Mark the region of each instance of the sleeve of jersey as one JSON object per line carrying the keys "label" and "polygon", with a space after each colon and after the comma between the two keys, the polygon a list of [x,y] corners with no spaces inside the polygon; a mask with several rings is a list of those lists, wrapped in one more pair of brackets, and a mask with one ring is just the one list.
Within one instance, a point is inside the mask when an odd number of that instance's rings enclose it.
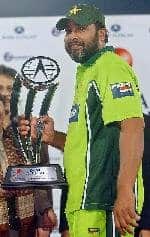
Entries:
{"label": "sleeve of jersey", "polygon": [[125,64],[119,65],[121,64],[116,64],[115,66],[111,66],[108,71],[106,81],[105,93],[103,95],[103,116],[104,124],[108,124],[112,122],[119,121],[121,121],[128,118],[139,117],[143,117],[142,110],[141,98],[141,94],[139,90],[137,79],[132,69]]}

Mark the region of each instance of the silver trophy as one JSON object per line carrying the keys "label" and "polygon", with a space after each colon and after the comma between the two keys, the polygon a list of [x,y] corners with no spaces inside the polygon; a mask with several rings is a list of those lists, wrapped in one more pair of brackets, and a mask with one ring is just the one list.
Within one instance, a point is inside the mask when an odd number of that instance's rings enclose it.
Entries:
{"label": "silver trophy", "polygon": [[[29,59],[23,65],[21,71],[22,75],[16,75],[16,79],[14,83],[13,88],[11,99],[11,116],[12,124],[14,135],[16,145],[20,148],[22,152],[27,165],[21,165],[8,168],[4,182],[2,186],[7,188],[26,187],[49,187],[60,188],[66,184],[61,167],[57,164],[42,165],[41,160],[40,154],[41,150],[41,141],[42,133],[44,126],[40,119],[40,117],[47,114],[54,94],[56,90],[58,85],[57,78],[60,72],[59,66],[55,60],[48,57],[41,56],[37,56]],[[36,125],[37,135],[37,139],[35,143],[32,143],[30,133],[29,133],[27,137],[21,137],[17,126],[19,115],[25,114],[26,119],[30,120],[30,116],[32,116],[35,109],[37,115],[35,116],[39,118]]]}

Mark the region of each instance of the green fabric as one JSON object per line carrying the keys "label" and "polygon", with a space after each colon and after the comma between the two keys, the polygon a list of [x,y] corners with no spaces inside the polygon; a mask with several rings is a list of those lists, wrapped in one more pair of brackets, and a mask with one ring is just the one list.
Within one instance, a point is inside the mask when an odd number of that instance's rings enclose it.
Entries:
{"label": "green fabric", "polygon": [[[121,63],[119,68],[117,63],[116,61],[116,65],[111,64],[109,68],[107,69],[109,72],[108,81],[104,88],[103,96],[103,115],[104,123],[107,124],[114,121],[120,121],[127,118],[134,117],[142,117],[142,108],[140,102],[141,104],[141,95],[140,95],[137,81],[136,77],[131,69],[128,65]],[[118,97],[113,98],[112,91],[112,87],[117,85],[121,86],[123,83],[123,86],[126,85],[126,81],[130,86],[131,84],[131,88],[133,95],[129,96],[125,96],[120,98]]]}
{"label": "green fabric", "polygon": [[83,25],[89,25],[97,22],[101,23],[104,28],[105,26],[105,18],[103,14],[102,14],[100,10],[93,5],[83,4],[79,4],[74,6],[68,11],[67,15],[66,13],[66,18],[62,18],[57,22],[56,27],[58,30],[62,30],[66,28],[67,23],[71,20],[75,22],[76,24]]}
{"label": "green fabric", "polygon": [[79,210],[81,211],[76,211],[72,213],[67,214],[67,220],[68,218],[70,236],[73,237],[82,237],[80,236],[89,237],[112,237],[112,235],[108,236],[106,236],[106,215],[105,211],[93,211]]}
{"label": "green fabric", "polygon": [[[121,121],[127,118],[136,117],[142,117],[142,109],[136,76],[135,75],[130,67],[119,57],[109,50],[101,54],[98,52],[101,56],[95,58],[95,63],[94,61],[89,65],[82,65],[78,67],[77,74],[77,78],[74,99],[67,136],[64,153],[64,163],[69,189],[67,205],[66,209],[68,212],[81,209],[94,210],[101,209],[108,210],[112,209],[116,193],[116,182],[119,166],[119,137],[120,131],[116,121]],[[123,83],[123,86],[127,87],[127,92],[120,93],[120,83]],[[117,90],[112,91],[112,85],[117,88]],[[119,85],[119,91],[118,93],[118,83]]]}
{"label": "green fabric", "polygon": [[136,190],[135,189],[136,199],[136,209],[139,214],[141,213],[144,199],[144,188],[143,184],[142,169],[142,164],[139,170],[136,182],[135,188]]}
{"label": "green fabric", "polygon": [[[67,218],[69,226],[69,232],[71,237],[82,237],[80,236],[89,237],[94,237],[92,236],[99,237],[123,237],[115,228],[115,226],[112,220],[112,213],[110,212],[100,211],[96,211],[78,210],[80,211],[76,211],[69,213],[67,213]],[[134,237],[134,234],[130,234],[126,233],[125,237]],[[95,233],[94,231],[95,229]]]}
{"label": "green fabric", "polygon": [[92,66],[93,62],[94,64],[96,60],[105,53],[109,51],[112,52],[116,51],[113,49],[115,48],[111,46],[107,46],[105,47],[100,50],[94,55],[86,61],[83,65],[83,66],[87,67],[88,66]]}

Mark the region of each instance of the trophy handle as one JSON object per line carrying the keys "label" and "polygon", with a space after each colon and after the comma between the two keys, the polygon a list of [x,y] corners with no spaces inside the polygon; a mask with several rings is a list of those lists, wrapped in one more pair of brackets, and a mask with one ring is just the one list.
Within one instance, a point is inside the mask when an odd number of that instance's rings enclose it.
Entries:
{"label": "trophy handle", "polygon": [[37,139],[35,149],[35,157],[36,163],[41,163],[41,145],[42,141],[41,140],[42,136],[42,132],[44,128],[44,124],[43,123],[40,119],[41,118],[37,119],[36,128],[37,135]]}

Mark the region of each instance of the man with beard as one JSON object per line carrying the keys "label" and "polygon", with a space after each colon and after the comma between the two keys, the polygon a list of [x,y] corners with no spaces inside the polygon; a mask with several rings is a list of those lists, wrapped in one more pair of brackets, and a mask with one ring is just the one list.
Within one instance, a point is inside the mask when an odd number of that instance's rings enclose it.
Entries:
{"label": "man with beard", "polygon": [[[71,8],[68,12],[65,18],[60,19],[56,26],[58,30],[65,30],[65,49],[73,60],[80,64],[77,69],[75,92],[73,104],[69,121],[69,125],[67,135],[54,130],[54,123],[53,119],[47,116],[41,118],[45,126],[43,132],[43,141],[56,147],[64,150],[64,166],[69,188],[66,209],[66,213],[69,225],[69,230],[71,237],[88,237],[92,236],[111,237],[133,233],[133,227],[138,226],[137,222],[140,218],[135,211],[135,200],[133,189],[137,173],[140,165],[143,152],[143,132],[144,126],[141,102],[137,79],[130,66],[114,53],[114,49],[105,45],[108,39],[108,35],[105,25],[105,19],[102,13],[94,5],[79,4]],[[20,129],[22,135],[26,135],[30,128],[28,121],[22,120],[20,123]],[[31,135],[35,140],[36,136],[36,128],[35,130],[36,119],[31,119]],[[120,233],[114,228],[112,211],[113,211],[116,226]]]}

